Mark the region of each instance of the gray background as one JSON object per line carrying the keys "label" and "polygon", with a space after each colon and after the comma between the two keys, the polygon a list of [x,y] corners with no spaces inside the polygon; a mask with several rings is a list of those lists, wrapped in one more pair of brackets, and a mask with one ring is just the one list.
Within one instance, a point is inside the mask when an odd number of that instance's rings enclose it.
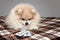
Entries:
{"label": "gray background", "polygon": [[37,8],[41,15],[41,16],[46,17],[60,17],[60,0],[0,0],[0,16],[7,16],[11,8],[12,8],[16,5],[20,3],[28,3],[33,5]]}

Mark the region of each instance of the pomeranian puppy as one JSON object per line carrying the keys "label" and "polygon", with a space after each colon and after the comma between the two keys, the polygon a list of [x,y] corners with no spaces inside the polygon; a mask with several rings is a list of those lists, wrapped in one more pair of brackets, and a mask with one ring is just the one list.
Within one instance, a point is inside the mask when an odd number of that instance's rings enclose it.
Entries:
{"label": "pomeranian puppy", "polygon": [[37,29],[40,27],[38,26],[40,21],[40,15],[37,9],[33,6],[29,4],[19,4],[17,5],[11,9],[10,13],[9,14],[5,19],[5,22],[8,26],[8,28],[19,29],[21,28],[24,29],[28,30]]}

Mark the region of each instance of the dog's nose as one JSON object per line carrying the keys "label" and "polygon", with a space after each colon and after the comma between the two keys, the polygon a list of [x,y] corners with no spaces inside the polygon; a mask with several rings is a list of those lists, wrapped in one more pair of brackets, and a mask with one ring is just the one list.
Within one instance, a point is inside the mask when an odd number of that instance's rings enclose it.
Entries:
{"label": "dog's nose", "polygon": [[28,25],[27,21],[25,24],[26,25]]}

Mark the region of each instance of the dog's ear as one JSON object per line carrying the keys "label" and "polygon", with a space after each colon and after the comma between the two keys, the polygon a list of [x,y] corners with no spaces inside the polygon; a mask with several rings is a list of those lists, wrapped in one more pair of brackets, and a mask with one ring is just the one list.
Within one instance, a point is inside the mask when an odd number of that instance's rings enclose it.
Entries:
{"label": "dog's ear", "polygon": [[37,12],[35,9],[32,9],[33,14],[35,15]]}
{"label": "dog's ear", "polygon": [[20,9],[18,9],[14,12],[19,15],[22,13],[22,10]]}

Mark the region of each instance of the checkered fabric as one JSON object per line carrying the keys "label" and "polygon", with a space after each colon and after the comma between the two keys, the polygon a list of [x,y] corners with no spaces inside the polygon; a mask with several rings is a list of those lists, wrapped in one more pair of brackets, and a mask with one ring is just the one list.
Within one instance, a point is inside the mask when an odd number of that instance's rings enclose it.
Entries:
{"label": "checkered fabric", "polygon": [[60,37],[60,18],[52,17],[44,17],[46,18],[42,18],[40,24],[39,23],[40,27],[38,30],[32,30],[32,34],[33,34],[31,37],[32,39],[37,40],[54,40],[52,39],[57,40],[57,39],[55,38]]}
{"label": "checkered fabric", "polygon": [[32,29],[34,30],[30,30],[31,34],[32,35],[28,37],[27,34],[24,38],[24,36],[17,36],[14,34],[21,32],[19,30],[11,29],[12,28],[7,28],[7,26],[4,22],[4,18],[6,17],[1,16],[0,19],[0,40],[60,40],[60,17],[42,17],[39,25],[40,26],[38,30]]}
{"label": "checkered fabric", "polygon": [[17,31],[15,29],[15,31],[11,29],[8,30],[8,29],[4,27],[8,27],[7,26],[4,22],[4,18],[6,17],[0,16],[0,40],[20,40],[18,39],[17,39],[13,33],[13,32]]}

